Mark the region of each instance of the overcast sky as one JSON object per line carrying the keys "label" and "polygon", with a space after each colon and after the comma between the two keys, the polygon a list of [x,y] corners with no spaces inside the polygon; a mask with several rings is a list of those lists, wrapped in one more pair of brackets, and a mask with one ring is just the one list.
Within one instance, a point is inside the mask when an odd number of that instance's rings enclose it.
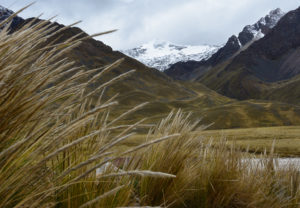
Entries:
{"label": "overcast sky", "polygon": [[[113,29],[119,29],[113,34],[99,37],[98,39],[111,46],[115,49],[126,49],[134,47],[154,39],[167,40],[174,43],[195,45],[202,44],[212,44],[216,45],[224,43],[233,34],[238,34],[245,25],[252,24],[271,10],[279,7],[284,11],[289,11],[295,9],[300,6],[300,0],[38,0],[35,4],[19,15],[26,18],[43,14],[42,18],[48,18],[56,15],[60,15],[55,19],[60,23],[65,24],[69,24],[79,20],[83,20],[78,26],[88,33],[91,34]],[[32,2],[34,0],[0,0],[2,6],[8,7],[15,11]]]}

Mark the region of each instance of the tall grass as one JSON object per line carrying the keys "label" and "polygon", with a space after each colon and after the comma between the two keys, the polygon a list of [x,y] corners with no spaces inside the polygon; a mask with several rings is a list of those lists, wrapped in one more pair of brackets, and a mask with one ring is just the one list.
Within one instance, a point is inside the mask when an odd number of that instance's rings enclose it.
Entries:
{"label": "tall grass", "polygon": [[156,171],[167,172],[176,175],[176,178],[163,179],[161,178],[142,178],[136,186],[137,194],[142,205],[146,205],[173,207],[205,207],[209,208],[224,207],[232,208],[253,207],[261,207],[265,208],[274,207],[282,208],[283,207],[300,207],[300,178],[299,167],[288,166],[284,168],[278,166],[277,158],[272,155],[261,155],[259,156],[242,151],[232,145],[231,146],[223,139],[217,142],[201,137],[201,128],[195,129],[197,123],[189,123],[189,116],[180,111],[176,113],[172,113],[154,128],[152,136],[165,135],[169,133],[180,133],[179,137],[150,147],[138,154],[139,159],[136,165],[151,170]]}
{"label": "tall grass", "polygon": [[[33,21],[13,33],[9,33],[7,24],[0,34],[0,207],[115,207],[136,206],[187,207],[266,207],[299,207],[300,199],[299,185],[300,179],[299,172],[292,166],[284,170],[277,167],[273,155],[263,155],[260,164],[252,163],[255,155],[243,152],[233,146],[229,148],[225,141],[213,142],[201,136],[201,130],[206,127],[199,127],[199,122],[191,122],[190,115],[180,111],[172,113],[149,131],[148,136],[140,135],[146,142],[137,146],[120,151],[116,146],[135,135],[134,130],[144,123],[145,118],[131,125],[120,121],[131,113],[141,108],[146,104],[140,105],[113,118],[109,117],[109,111],[118,108],[115,97],[104,100],[103,95],[106,86],[130,75],[132,71],[121,75],[101,85],[92,92],[89,86],[100,80],[103,74],[120,65],[121,59],[106,67],[92,70],[85,70],[66,59],[64,55],[89,37],[76,36],[62,42],[55,42],[57,34],[69,27],[58,28],[49,21]],[[97,175],[95,170],[119,159],[124,159],[130,162],[122,164],[122,170],[111,165]]]}
{"label": "tall grass", "polygon": [[[141,108],[143,104],[114,118],[109,118],[109,110],[118,103],[112,98],[104,101],[101,92],[108,86],[129,75],[132,71],[122,74],[98,87],[94,92],[87,87],[101,78],[102,74],[119,65],[123,60],[119,60],[107,67],[87,71],[66,59],[65,54],[79,45],[86,39],[92,37],[72,37],[62,42],[55,42],[57,34],[69,28],[67,27],[59,28],[49,21],[33,20],[14,33],[10,33],[8,21],[0,24],[6,26],[0,33],[0,185],[0,207],[81,207],[100,206],[111,207],[122,206],[130,204],[132,182],[127,177],[117,178],[112,175],[97,179],[96,170],[108,161],[112,161],[120,155],[125,155],[135,151],[142,147],[130,149],[125,152],[116,152],[115,146],[120,142],[130,137],[134,134],[131,130],[139,126],[141,122],[119,126],[117,123],[133,111]],[[163,177],[175,177],[170,175],[148,171],[148,174]],[[148,175],[144,172],[135,171],[124,175]],[[97,100],[93,100],[94,93],[98,93]],[[89,80],[83,83],[79,81],[84,79]],[[169,135],[165,140],[174,136]]]}

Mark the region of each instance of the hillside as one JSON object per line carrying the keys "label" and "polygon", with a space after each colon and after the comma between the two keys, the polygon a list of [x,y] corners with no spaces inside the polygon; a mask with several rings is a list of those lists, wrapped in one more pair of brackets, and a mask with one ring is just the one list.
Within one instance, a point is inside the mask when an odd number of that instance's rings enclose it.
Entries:
{"label": "hillside", "polygon": [[[288,104],[268,102],[258,102],[254,101],[244,102],[237,101],[221,95],[199,83],[195,83],[174,81],[163,73],[155,69],[150,68],[139,62],[117,51],[113,51],[110,47],[92,38],[84,39],[78,47],[66,53],[67,57],[85,70],[90,70],[98,67],[100,72],[102,67],[124,57],[124,60],[118,67],[107,73],[93,85],[89,86],[91,89],[95,89],[106,80],[108,80],[132,69],[137,70],[132,75],[116,83],[107,89],[104,95],[108,97],[120,93],[117,99],[120,103],[120,107],[118,107],[112,111],[112,115],[116,115],[120,112],[130,109],[143,102],[150,102],[147,106],[133,114],[129,119],[135,121],[141,118],[148,117],[148,123],[153,123],[166,115],[173,109],[181,108],[186,112],[191,111],[195,119],[203,118],[203,124],[215,123],[209,128],[226,128],[249,127],[265,126],[284,125],[296,125],[300,124],[300,111],[298,107]],[[52,41],[61,42],[72,36],[79,34],[79,38],[88,36],[80,28],[72,27],[58,33],[54,38],[47,40]],[[56,31],[64,26],[55,22]],[[100,91],[99,94],[95,94],[95,100],[100,96]],[[25,23],[29,22],[33,19],[26,19]],[[88,80],[80,80],[85,83]],[[284,115],[288,112],[288,116]]]}
{"label": "hillside", "polygon": [[207,60],[205,60],[198,62],[179,62],[170,66],[170,68],[165,71],[167,75],[175,79],[184,80],[195,80],[203,75],[212,68],[227,61],[232,58],[237,54],[242,51],[248,48],[252,43],[268,34],[271,30],[284,15],[285,13],[281,11],[281,9],[272,10],[267,16],[260,18],[255,24],[245,26],[238,36],[234,35],[231,36],[223,47],[222,47]]}
{"label": "hillside", "polygon": [[[293,77],[300,73],[300,25],[300,7],[296,10],[292,11],[285,15],[271,31],[263,38],[253,43],[248,49],[243,51],[231,60],[215,67],[204,76],[197,79],[197,80],[224,95],[240,99],[259,98],[264,98],[284,101],[288,102],[299,103],[295,98],[295,92],[286,94],[284,97],[291,97],[283,100],[282,94],[293,89],[298,88],[298,79]],[[300,97],[297,93],[296,97]]]}
{"label": "hillside", "polygon": [[[280,104],[269,102],[239,102],[220,95],[198,83],[190,83],[174,81],[162,73],[157,70],[149,68],[137,61],[124,55],[120,52],[114,51],[109,47],[100,42],[92,39],[83,42],[81,46],[76,49],[69,54],[73,60],[80,60],[80,63],[89,69],[114,61],[120,58],[125,58],[124,63],[107,75],[108,79],[121,73],[136,68],[136,72],[128,78],[115,84],[108,92],[111,95],[118,92],[120,95],[118,99],[124,108],[130,108],[143,102],[150,102],[150,104],[143,109],[132,116],[132,119],[138,119],[145,116],[150,117],[150,121],[155,121],[168,114],[169,111],[175,108],[181,108],[187,111],[193,111],[195,118],[204,117],[203,123],[216,123],[211,128],[253,127],[262,126],[285,125],[295,125],[300,123],[300,108],[286,104]],[[79,30],[76,28],[72,28],[69,32]],[[292,116],[285,116],[286,113]],[[65,32],[65,35],[70,34]]]}

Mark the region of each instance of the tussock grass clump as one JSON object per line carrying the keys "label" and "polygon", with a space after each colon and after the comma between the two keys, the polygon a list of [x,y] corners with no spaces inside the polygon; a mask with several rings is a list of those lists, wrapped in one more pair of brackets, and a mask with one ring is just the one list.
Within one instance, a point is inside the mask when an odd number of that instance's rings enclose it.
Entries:
{"label": "tussock grass clump", "polygon": [[197,123],[189,123],[189,116],[180,111],[176,113],[172,113],[158,125],[154,128],[152,136],[171,133],[180,133],[180,135],[172,140],[166,141],[141,151],[139,165],[144,168],[156,171],[167,172],[176,175],[176,178],[170,178],[166,179],[158,178],[142,178],[136,188],[142,204],[147,205],[173,207],[205,207],[210,208],[221,207],[236,208],[247,207],[261,207],[265,208],[270,207],[299,207],[300,199],[300,178],[299,167],[287,166],[283,168],[278,165],[277,158],[271,154],[258,156],[241,150],[231,144],[230,146],[224,138],[217,142],[201,137],[201,128],[195,129]]}
{"label": "tussock grass clump", "polygon": [[[132,112],[144,106],[143,104],[113,118],[109,118],[109,110],[117,104],[114,98],[103,100],[102,93],[106,87],[129,75],[132,71],[120,75],[99,86],[95,91],[89,91],[88,86],[100,79],[102,75],[120,64],[122,59],[104,68],[87,71],[66,59],[64,55],[89,37],[76,36],[61,42],[55,42],[57,34],[67,29],[68,27],[59,28],[49,21],[33,20],[12,34],[8,30],[9,26],[8,22],[2,22],[1,25],[6,25],[0,33],[0,163],[0,207],[87,207],[96,206],[109,207],[124,206],[130,204],[132,181],[125,176],[117,177],[112,173],[116,171],[111,170],[106,177],[96,176],[96,169],[117,158],[121,155],[129,154],[150,144],[130,149],[125,152],[117,152],[115,148],[117,144],[133,135],[132,130],[139,126],[141,122],[119,126],[117,123]],[[173,175],[161,173],[132,171],[122,175],[134,175],[164,177],[174,177]],[[79,82],[88,78],[88,82]],[[96,93],[97,100],[92,100]],[[173,136],[169,135],[165,140]]]}

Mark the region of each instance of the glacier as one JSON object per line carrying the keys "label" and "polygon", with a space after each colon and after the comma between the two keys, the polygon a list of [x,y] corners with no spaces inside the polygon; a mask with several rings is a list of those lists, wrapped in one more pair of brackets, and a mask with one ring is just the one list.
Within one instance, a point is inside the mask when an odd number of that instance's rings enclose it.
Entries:
{"label": "glacier", "polygon": [[141,62],[149,67],[159,69],[157,70],[163,71],[173,64],[181,61],[184,62],[192,60],[197,61],[206,60],[212,56],[218,49],[223,46],[209,45],[179,45],[166,41],[158,40],[154,40],[135,48],[121,51],[123,53]]}

